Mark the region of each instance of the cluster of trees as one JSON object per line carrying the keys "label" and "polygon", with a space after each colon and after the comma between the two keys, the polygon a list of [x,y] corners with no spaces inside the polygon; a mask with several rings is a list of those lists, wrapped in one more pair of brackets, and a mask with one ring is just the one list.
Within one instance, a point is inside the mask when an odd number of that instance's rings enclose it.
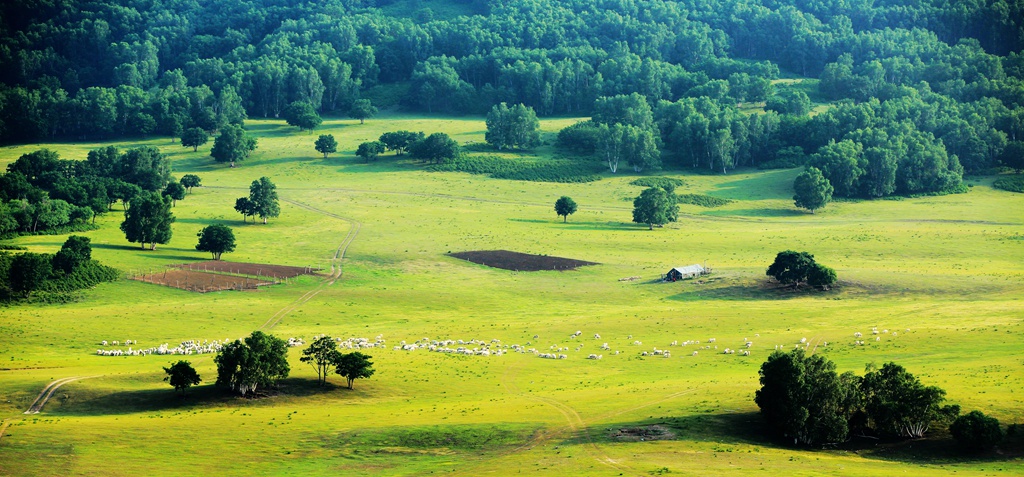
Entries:
{"label": "cluster of trees", "polygon": [[71,235],[56,254],[39,254],[26,252],[15,254],[4,252],[0,253],[0,300],[7,300],[28,298],[33,292],[65,293],[94,286],[100,282],[116,280],[120,274],[116,270],[102,265],[92,259],[90,239],[82,236]]}
{"label": "cluster of trees", "polygon": [[317,372],[318,382],[321,386],[325,385],[330,369],[334,367],[334,373],[346,378],[348,388],[353,390],[353,384],[356,379],[367,378],[371,377],[375,372],[372,366],[371,356],[363,354],[359,352],[343,353],[337,349],[337,342],[331,337],[324,334],[315,338],[313,342],[304,350],[300,361],[311,365]]}
{"label": "cluster of trees", "polygon": [[5,174],[0,175],[0,234],[52,231],[92,223],[97,214],[106,213],[115,202],[120,201],[126,206],[135,198],[147,192],[159,193],[170,182],[171,162],[151,146],[121,151],[112,146],[90,151],[85,161],[61,159],[56,152],[44,149],[23,155],[9,165]]}
{"label": "cluster of trees", "polygon": [[275,184],[267,177],[263,177],[251,183],[249,196],[237,198],[233,209],[243,215],[243,221],[246,222],[248,217],[252,216],[255,224],[257,215],[266,225],[268,218],[278,217],[280,213],[280,208]]}
{"label": "cluster of trees", "polygon": [[492,107],[486,118],[486,126],[485,141],[500,150],[505,148],[518,149],[529,149],[540,145],[539,122],[533,108],[519,104],[510,107],[504,102]]}
{"label": "cluster of trees", "polygon": [[[256,396],[262,391],[275,387],[278,381],[289,376],[290,370],[287,358],[288,344],[284,339],[255,330],[247,337],[224,346],[213,359],[218,369],[216,384],[244,396]],[[309,364],[317,371],[317,383],[323,387],[332,368],[334,373],[346,378],[348,388],[352,390],[355,379],[370,378],[375,372],[370,356],[359,352],[342,353],[338,350],[336,341],[329,336],[320,335],[303,352],[300,361]],[[171,366],[162,368],[167,375],[164,380],[184,395],[186,389],[201,382],[201,378],[189,361],[180,360]]]}
{"label": "cluster of trees", "polygon": [[755,394],[755,401],[768,424],[783,437],[793,440],[794,444],[813,446],[846,441],[852,434],[872,434],[892,438],[920,438],[936,423],[947,425],[955,421],[960,412],[958,405],[943,405],[945,391],[935,386],[927,386],[901,366],[891,362],[878,369],[869,368],[863,378],[851,372],[837,374],[834,363],[821,355],[807,356],[801,348],[787,353],[775,350],[759,370],[761,387]]}
{"label": "cluster of trees", "polygon": [[766,271],[766,275],[773,278],[783,285],[791,285],[798,288],[800,284],[806,284],[813,287],[819,287],[826,290],[837,281],[837,276],[834,270],[815,261],[814,256],[806,252],[797,252],[789,250],[778,253],[774,261]]}

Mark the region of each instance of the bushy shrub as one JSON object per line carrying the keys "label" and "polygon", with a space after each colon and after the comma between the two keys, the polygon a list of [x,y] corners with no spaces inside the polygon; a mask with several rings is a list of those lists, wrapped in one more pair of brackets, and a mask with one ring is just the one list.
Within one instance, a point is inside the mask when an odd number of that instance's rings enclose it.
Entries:
{"label": "bushy shrub", "polygon": [[494,156],[464,156],[447,163],[430,166],[428,170],[438,172],[442,171],[461,172],[476,174],[487,174],[492,177],[502,179],[544,182],[573,183],[592,182],[600,179],[595,166],[568,161],[550,161],[530,162]]}
{"label": "bushy shrub", "polygon": [[997,179],[993,184],[995,188],[1018,193],[1024,193],[1024,175],[1017,175],[1015,176],[1005,177]]}
{"label": "bushy shrub", "polygon": [[632,185],[646,187],[656,187],[668,190],[673,190],[684,185],[684,181],[675,178],[663,177],[641,177],[629,183]]}
{"label": "bushy shrub", "polygon": [[700,194],[677,194],[677,204],[687,204],[710,208],[720,207],[728,204],[732,202],[731,200],[714,197]]}
{"label": "bushy shrub", "polygon": [[958,444],[964,448],[975,451],[990,449],[1003,440],[1003,432],[997,419],[986,415],[980,411],[975,410],[967,414],[959,416],[950,426],[949,430]]}

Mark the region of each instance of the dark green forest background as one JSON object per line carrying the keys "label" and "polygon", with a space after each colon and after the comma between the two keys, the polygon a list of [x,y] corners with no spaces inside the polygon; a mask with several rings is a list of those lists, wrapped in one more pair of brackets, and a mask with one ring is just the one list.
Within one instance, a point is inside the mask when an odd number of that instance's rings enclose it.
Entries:
{"label": "dark green forest background", "polygon": [[[250,117],[279,117],[292,102],[308,103],[321,114],[344,114],[358,98],[370,99],[377,107],[436,114],[483,114],[500,102],[529,105],[540,115],[592,115],[599,100],[616,101],[630,113],[607,121],[654,131],[666,164],[726,171],[734,167],[816,165],[836,187],[836,195],[873,197],[957,190],[964,172],[982,172],[1001,165],[1018,166],[1024,151],[1024,33],[1022,0],[609,0],[468,0],[449,2],[367,0],[202,2],[195,0],[7,0],[0,9],[0,143],[26,143],[48,140],[102,140],[158,134],[175,137],[196,126],[212,132]],[[588,152],[585,123],[562,144]],[[810,87],[771,83],[778,78],[820,78]],[[809,116],[810,101],[834,103],[826,112]],[[742,106],[765,103],[769,111],[751,115]]]}

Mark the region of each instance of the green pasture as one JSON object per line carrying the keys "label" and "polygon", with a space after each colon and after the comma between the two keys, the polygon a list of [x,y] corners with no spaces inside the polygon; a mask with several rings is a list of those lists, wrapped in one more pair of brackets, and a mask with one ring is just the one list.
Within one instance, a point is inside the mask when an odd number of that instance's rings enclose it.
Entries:
{"label": "green pasture", "polygon": [[[335,252],[354,228],[359,232],[345,254],[342,279],[331,285],[314,275],[252,292],[192,293],[130,280],[102,284],[69,305],[20,305],[0,308],[0,417],[7,425],[0,440],[0,475],[170,475],[192,468],[224,475],[300,475],[353,472],[357,475],[489,474],[585,475],[1021,475],[1024,465],[1017,454],[965,457],[942,435],[909,444],[862,443],[825,450],[796,450],[768,437],[753,401],[759,365],[778,346],[791,350],[803,337],[847,372],[894,360],[929,384],[945,387],[950,401],[1012,423],[1024,423],[1024,375],[1020,350],[1024,340],[1024,195],[993,189],[991,177],[972,178],[968,194],[893,200],[835,202],[813,215],[793,208],[791,184],[799,170],[753,171],[710,176],[667,171],[684,182],[677,193],[704,194],[733,201],[716,209],[683,204],[679,221],[653,231],[630,222],[636,175],[625,172],[585,184],[516,182],[460,173],[425,172],[422,163],[389,154],[368,165],[353,155],[357,145],[390,130],[443,131],[465,144],[483,142],[482,118],[432,118],[387,114],[366,122],[329,118],[311,135],[276,121],[250,121],[260,147],[235,169],[211,161],[208,144],[195,153],[163,137],[129,143],[155,145],[173,159],[175,175],[198,173],[204,184],[175,207],[174,239],[152,252],[126,242],[119,229],[120,205],[96,221],[101,228],[90,232],[94,257],[129,274],[162,270],[167,265],[210,258],[194,249],[197,231],[211,222],[233,226],[239,245],[225,260],[330,268]],[[276,336],[312,338],[315,334],[387,339],[386,348],[370,350],[378,374],[348,390],[337,375],[319,390],[313,369],[299,362],[300,348],[290,349],[292,372],[277,394],[255,400],[235,399],[214,388],[213,355],[189,356],[205,381],[182,401],[162,379],[162,368],[178,356],[104,357],[94,354],[101,340],[138,340],[138,347],[240,337],[268,324]],[[839,273],[840,285],[828,293],[780,291],[768,285],[763,272],[777,252],[787,249],[807,251]],[[448,257],[447,252],[504,249],[598,262],[574,271],[526,273],[493,269]],[[550,360],[520,353],[483,357],[391,349],[421,339],[486,340],[538,349],[566,348],[567,360]],[[232,204],[262,175],[279,186],[281,216],[267,224],[243,224]],[[98,144],[48,144],[0,148],[0,167],[41,146],[78,160]],[[671,267],[705,262],[715,273],[699,282],[661,283],[656,279]],[[621,428],[658,424],[672,431],[671,440],[621,441],[610,436]],[[579,118],[542,120],[546,143],[526,159],[555,158],[554,133]],[[40,414],[22,415],[48,382],[67,377],[84,377],[60,388]],[[33,236],[11,241],[40,253],[58,250],[66,236]],[[330,133],[339,140],[339,152],[325,160],[312,147],[317,135]],[[562,194],[574,198],[580,209],[564,224],[552,206]],[[724,348],[739,348],[753,340],[750,357],[720,354]],[[671,358],[640,356],[654,348],[671,351]],[[700,340],[701,345],[669,346],[673,341]],[[865,346],[854,346],[857,331],[864,333]]]}

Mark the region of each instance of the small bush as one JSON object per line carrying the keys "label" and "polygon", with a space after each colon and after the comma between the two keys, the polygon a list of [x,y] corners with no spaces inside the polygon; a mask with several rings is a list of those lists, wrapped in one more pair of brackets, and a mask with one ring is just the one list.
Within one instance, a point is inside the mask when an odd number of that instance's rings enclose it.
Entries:
{"label": "small bush", "polygon": [[687,204],[710,208],[720,207],[728,204],[732,202],[731,200],[714,197],[700,194],[679,194],[677,197],[677,204]]}
{"label": "small bush", "polygon": [[673,190],[684,185],[684,181],[675,178],[663,177],[643,177],[630,182],[631,185],[646,187],[656,187],[668,190],[671,189]]}
{"label": "small bush", "polygon": [[1024,193],[1024,175],[1015,175],[1017,176],[1004,177],[996,180],[993,184],[995,188],[1018,193]]}
{"label": "small bush", "polygon": [[541,182],[578,183],[598,181],[602,177],[597,173],[598,167],[593,164],[582,164],[570,161],[547,161],[529,162],[495,156],[464,156],[450,162],[429,167],[428,170],[438,172],[445,171],[478,174],[489,174],[492,178]]}
{"label": "small bush", "polygon": [[989,450],[1003,440],[1003,433],[998,420],[992,417],[987,416],[980,411],[975,410],[956,419],[949,428],[950,432],[959,445],[967,449],[975,451]]}

